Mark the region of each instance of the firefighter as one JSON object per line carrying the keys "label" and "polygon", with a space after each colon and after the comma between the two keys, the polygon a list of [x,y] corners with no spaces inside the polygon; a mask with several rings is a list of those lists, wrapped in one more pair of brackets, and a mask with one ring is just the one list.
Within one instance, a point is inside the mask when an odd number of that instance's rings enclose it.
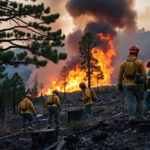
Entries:
{"label": "firefighter", "polygon": [[150,118],[150,59],[147,64],[147,66],[149,69],[147,76],[148,74],[148,88],[146,92],[145,100],[147,112],[147,113]]}
{"label": "firefighter", "polygon": [[[123,61],[120,67],[118,78],[118,86],[120,91],[124,90],[123,89],[123,86],[124,84],[125,96],[127,100],[127,104],[129,119],[129,121],[131,121],[137,118],[138,119],[143,119],[142,110],[142,105],[144,97],[144,88],[146,91],[147,87],[147,81],[148,83],[147,77],[146,70],[142,61],[143,60],[138,59],[139,48],[135,45],[131,45],[129,48],[129,54],[127,58],[127,60]],[[137,103],[136,108],[136,112],[135,109],[135,98]]]}
{"label": "firefighter", "polygon": [[32,130],[32,121],[33,119],[31,114],[32,112],[35,117],[36,113],[33,103],[31,101],[32,97],[31,94],[27,94],[25,97],[25,99],[24,99],[19,103],[18,107],[18,111],[21,116],[21,129],[24,133],[25,129],[25,124],[28,119],[28,130]]}
{"label": "firefighter", "polygon": [[82,81],[79,85],[79,86],[82,90],[83,92],[83,96],[82,100],[83,100],[85,106],[84,113],[86,118],[89,119],[93,119],[92,110],[92,106],[93,104],[91,92],[87,86],[86,88],[86,84],[83,82]]}
{"label": "firefighter", "polygon": [[46,107],[48,111],[48,129],[52,128],[51,127],[51,125],[53,114],[54,114],[56,126],[56,129],[60,128],[59,127],[59,115],[58,110],[61,111],[61,105],[58,95],[58,93],[59,95],[58,90],[54,90],[52,94],[52,95],[49,96],[46,101]]}

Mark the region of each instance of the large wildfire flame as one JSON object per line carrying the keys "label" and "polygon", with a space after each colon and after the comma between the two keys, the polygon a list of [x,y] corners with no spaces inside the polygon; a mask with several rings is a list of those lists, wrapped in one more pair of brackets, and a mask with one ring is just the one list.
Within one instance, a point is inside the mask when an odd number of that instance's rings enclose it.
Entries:
{"label": "large wildfire flame", "polygon": [[[112,61],[112,57],[117,55],[114,49],[112,39],[110,35],[105,36],[101,33],[100,33],[98,34],[97,34],[100,38],[102,42],[104,41],[108,41],[109,48],[104,54],[104,51],[102,49],[94,48],[92,50],[93,57],[97,59],[98,61],[97,66],[100,66],[104,76],[104,79],[100,80],[99,81],[99,86],[107,86],[111,85],[111,76],[114,70],[114,69],[111,65]],[[74,70],[70,70],[66,79],[67,84],[66,87],[66,92],[72,92],[80,90],[79,85],[80,82],[85,82],[87,85],[88,81],[86,76],[86,72],[80,69],[79,65],[76,65],[75,69]],[[44,94],[48,95],[52,93],[50,92],[54,90],[55,89],[56,89],[61,92],[64,92],[64,86],[62,82],[59,77],[54,81],[52,83],[49,89],[45,90]],[[98,72],[94,72],[91,79],[91,87],[96,87],[97,85],[97,78]]]}

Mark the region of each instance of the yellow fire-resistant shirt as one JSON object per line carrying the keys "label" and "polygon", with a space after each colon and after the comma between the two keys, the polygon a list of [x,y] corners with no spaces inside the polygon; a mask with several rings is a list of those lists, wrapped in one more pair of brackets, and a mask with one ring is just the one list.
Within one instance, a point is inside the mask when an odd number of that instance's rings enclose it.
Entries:
{"label": "yellow fire-resistant shirt", "polygon": [[21,104],[22,100],[19,104],[18,107],[18,112],[22,114],[23,113],[31,113],[31,111],[34,115],[36,112],[34,106],[30,99],[26,97],[23,101],[25,100],[27,103],[27,110],[26,111],[22,111],[21,108]]}
{"label": "yellow fire-resistant shirt", "polygon": [[93,104],[91,92],[88,87],[86,87],[83,92],[83,99],[84,105]]}
{"label": "yellow fire-resistant shirt", "polygon": [[60,111],[61,109],[61,104],[58,96],[54,93],[48,97],[46,101],[46,105],[47,109],[49,106],[53,106],[59,108]]}
{"label": "yellow fire-resistant shirt", "polygon": [[[134,66],[134,62],[127,62],[127,60],[123,61],[120,67],[119,73],[118,76],[118,85],[121,85],[124,79],[124,86],[141,86],[144,84],[136,84],[135,81],[136,78],[128,78],[124,75],[126,74],[129,75],[133,75],[133,73],[135,70],[136,67],[136,74],[139,75],[143,76],[145,81],[144,85],[145,84],[149,83],[148,82],[146,70],[144,65],[142,61],[143,60],[137,59],[135,60],[136,66]],[[131,61],[135,59],[136,58],[138,58],[134,55],[129,55],[128,58],[129,61]]]}

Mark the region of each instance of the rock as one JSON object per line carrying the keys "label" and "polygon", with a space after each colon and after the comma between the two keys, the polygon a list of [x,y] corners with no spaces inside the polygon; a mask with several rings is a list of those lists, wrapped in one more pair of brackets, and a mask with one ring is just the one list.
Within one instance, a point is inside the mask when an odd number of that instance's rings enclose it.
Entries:
{"label": "rock", "polygon": [[77,148],[77,141],[78,143],[80,139],[78,135],[74,134],[72,134],[68,135],[65,139],[66,143],[64,146],[65,149],[70,150],[76,150]]}
{"label": "rock", "polygon": [[92,137],[92,141],[96,142],[100,141],[104,141],[107,137],[108,136],[106,132],[101,130],[97,130],[93,135]]}

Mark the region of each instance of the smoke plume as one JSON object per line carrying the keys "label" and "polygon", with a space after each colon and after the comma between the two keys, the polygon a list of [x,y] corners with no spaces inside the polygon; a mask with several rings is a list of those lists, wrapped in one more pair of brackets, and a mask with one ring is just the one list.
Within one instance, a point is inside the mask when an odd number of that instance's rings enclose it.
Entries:
{"label": "smoke plume", "polygon": [[92,0],[69,0],[66,6],[67,9],[71,16],[75,19],[83,15],[92,15],[98,21],[103,21],[111,23],[113,27],[124,28],[134,28],[136,25],[136,13],[132,8],[133,4],[133,0]]}

